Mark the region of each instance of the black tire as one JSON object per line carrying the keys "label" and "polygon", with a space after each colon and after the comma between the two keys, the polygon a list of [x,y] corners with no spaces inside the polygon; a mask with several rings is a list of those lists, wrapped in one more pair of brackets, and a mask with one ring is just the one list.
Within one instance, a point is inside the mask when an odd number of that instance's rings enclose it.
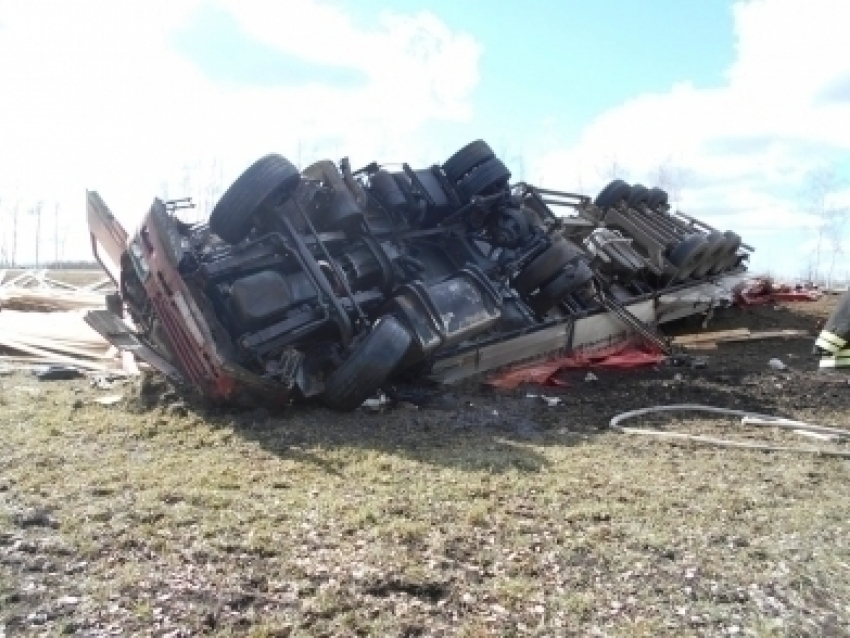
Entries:
{"label": "black tire", "polygon": [[649,197],[649,191],[645,186],[638,184],[632,185],[628,202],[631,207],[638,207],[648,203]]}
{"label": "black tire", "polygon": [[540,317],[560,302],[572,292],[588,283],[592,279],[593,274],[589,267],[583,262],[579,262],[572,266],[567,266],[553,279],[542,287],[529,301],[529,305]]}
{"label": "black tire", "polygon": [[606,209],[618,203],[623,200],[628,200],[631,192],[631,188],[627,183],[622,180],[614,180],[599,193],[594,203],[599,208]]}
{"label": "black tire", "polygon": [[620,184],[628,184],[623,180],[619,179],[615,179],[605,186],[598,194],[594,203],[598,202],[601,198],[607,197],[607,194],[611,189]]}
{"label": "black tire", "polygon": [[507,167],[497,158],[492,158],[474,170],[458,183],[457,189],[464,203],[469,202],[472,197],[487,194],[490,190],[506,187],[510,179],[511,174]]}
{"label": "black tire", "polygon": [[556,276],[561,269],[572,260],[582,254],[579,250],[560,237],[550,246],[528,264],[515,278],[512,283],[513,288],[522,295],[527,295],[543,285]]}
{"label": "black tire", "polygon": [[678,268],[676,279],[681,280],[687,279],[700,264],[705,256],[708,246],[704,236],[700,234],[696,233],[686,238],[677,244],[670,252],[667,258],[672,264]]}
{"label": "black tire", "polygon": [[482,140],[477,140],[466,145],[450,157],[442,166],[442,170],[450,182],[456,183],[460,180],[469,172],[483,163],[495,157],[494,153],[490,146]]}
{"label": "black tire", "polygon": [[732,231],[727,231],[723,234],[726,239],[724,254],[717,266],[709,274],[717,274],[734,266],[737,261],[737,254],[742,242],[741,237]]}
{"label": "black tire", "polygon": [[352,411],[361,405],[364,401],[375,393],[403,359],[412,341],[410,334],[394,316],[383,316],[377,320],[370,332],[351,354],[326,380],[323,398],[326,405],[335,410],[344,411]]}
{"label": "black tire", "polygon": [[668,196],[667,192],[659,188],[653,188],[649,190],[649,197],[646,205],[651,209],[657,211],[659,207],[668,205]]}
{"label": "black tire", "polygon": [[694,269],[693,274],[694,278],[702,278],[708,275],[725,261],[726,257],[727,238],[722,233],[715,231],[710,231],[706,237],[707,245],[706,253],[698,267]]}
{"label": "black tire", "polygon": [[229,244],[237,244],[248,235],[252,226],[252,218],[258,210],[276,205],[293,194],[300,181],[300,173],[285,157],[275,154],[270,154],[259,159],[246,170],[227,190],[213,209],[209,221],[210,230]]}
{"label": "black tire", "polygon": [[391,174],[383,170],[374,174],[370,179],[371,188],[378,200],[385,206],[391,210],[396,210],[408,206],[408,200]]}

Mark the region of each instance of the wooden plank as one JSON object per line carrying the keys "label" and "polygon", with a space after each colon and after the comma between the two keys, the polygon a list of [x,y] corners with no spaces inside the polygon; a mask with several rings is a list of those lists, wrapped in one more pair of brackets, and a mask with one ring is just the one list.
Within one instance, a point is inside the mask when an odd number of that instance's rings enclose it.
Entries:
{"label": "wooden plank", "polygon": [[807,331],[803,330],[799,330],[785,329],[787,330],[765,331],[753,332],[748,335],[739,337],[731,337],[720,340],[722,342],[735,342],[761,340],[765,339],[784,338],[814,337]]}
{"label": "wooden plank", "polygon": [[681,344],[685,349],[690,350],[697,350],[701,351],[708,350],[716,350],[718,346],[716,342],[706,342],[708,343],[703,343]]}
{"label": "wooden plank", "polygon": [[56,360],[33,356],[22,356],[0,355],[0,362],[16,363],[38,365],[51,365],[60,364],[65,365],[64,362],[56,361]]}
{"label": "wooden plank", "polygon": [[90,359],[114,359],[116,353],[111,353],[107,350],[101,347],[94,351],[70,345],[66,342],[58,341],[25,335],[15,334],[3,334],[4,338],[23,344],[46,349],[58,353],[62,353]]}
{"label": "wooden plank", "polygon": [[752,332],[746,329],[719,332],[690,335],[675,338],[673,343],[689,349],[716,349],[718,343],[734,343],[781,338],[809,338],[814,337],[808,331],[792,329]]}
{"label": "wooden plank", "polygon": [[88,285],[81,288],[81,290],[86,291],[96,291],[105,286],[114,287],[113,282],[108,278],[104,278],[101,280]]}
{"label": "wooden plank", "polygon": [[83,289],[75,285],[45,277],[43,280],[43,283],[48,284],[47,289],[56,288],[75,292],[84,290]]}
{"label": "wooden plank", "polygon": [[15,285],[19,282],[24,281],[32,277],[28,272],[22,272],[15,277],[8,281],[3,283],[1,287],[10,287]]}
{"label": "wooden plank", "polygon": [[105,349],[109,345],[102,336],[86,324],[82,314],[74,312],[42,313],[30,313],[5,309],[0,312],[0,334],[15,333],[62,341],[72,341],[85,346],[101,346]]}
{"label": "wooden plank", "polygon": [[674,338],[673,343],[676,345],[681,345],[706,342],[717,342],[725,339],[737,337],[743,337],[749,335],[750,331],[745,328],[722,331],[701,333],[697,333],[679,336]]}
{"label": "wooden plank", "polygon": [[104,371],[108,370],[107,366],[84,359],[65,356],[56,354],[43,349],[19,343],[0,335],[0,346],[44,358],[90,370]]}

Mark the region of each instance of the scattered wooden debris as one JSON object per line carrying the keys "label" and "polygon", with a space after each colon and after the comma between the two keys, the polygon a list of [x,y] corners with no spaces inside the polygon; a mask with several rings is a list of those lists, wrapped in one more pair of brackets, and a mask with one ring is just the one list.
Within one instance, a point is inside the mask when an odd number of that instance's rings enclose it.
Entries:
{"label": "scattered wooden debris", "polygon": [[807,330],[793,330],[789,329],[751,332],[748,328],[722,331],[690,334],[674,337],[673,344],[690,349],[705,350],[716,349],[718,343],[730,343],[780,338],[785,339],[790,338],[813,337]]}
{"label": "scattered wooden debris", "polygon": [[744,336],[725,339],[726,342],[749,341],[761,340],[779,338],[796,338],[815,337],[805,330],[797,330],[787,329],[783,330],[764,331],[752,332]]}
{"label": "scattered wooden debris", "polygon": [[706,343],[715,343],[727,339],[749,335],[750,331],[745,328],[741,329],[737,329],[721,331],[689,334],[675,337],[673,341],[674,345],[686,345]]}
{"label": "scattered wooden debris", "polygon": [[0,361],[6,363],[40,365],[60,365],[73,366],[83,370],[104,372],[115,370],[137,375],[138,368],[130,353],[123,353],[114,348],[84,322],[82,313],[73,311],[44,313],[19,311],[4,309],[0,313]]}
{"label": "scattered wooden debris", "polygon": [[80,287],[53,279],[47,276],[47,270],[32,270],[21,273],[5,282],[6,271],[2,271],[3,277],[0,281],[0,308],[34,312],[100,309],[105,306],[105,286],[111,286],[111,281],[105,278],[98,280],[92,284]]}

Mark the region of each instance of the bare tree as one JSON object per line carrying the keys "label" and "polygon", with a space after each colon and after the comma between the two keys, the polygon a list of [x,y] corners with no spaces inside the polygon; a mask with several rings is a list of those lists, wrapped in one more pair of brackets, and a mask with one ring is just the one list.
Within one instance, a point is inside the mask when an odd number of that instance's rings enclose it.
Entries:
{"label": "bare tree", "polygon": [[54,212],[54,268],[59,268],[59,218],[60,206],[59,202],[56,202]]}
{"label": "bare tree", "polygon": [[[193,186],[192,181],[192,168],[187,162],[183,167],[183,176],[182,185],[183,191],[180,195],[180,197],[192,197],[194,193],[192,191]],[[194,221],[191,217],[192,214],[190,210],[186,210],[184,213],[186,216],[185,221],[189,222]]]}
{"label": "bare tree", "polygon": [[39,255],[40,243],[41,213],[42,211],[42,202],[38,202],[36,206],[30,209],[30,214],[35,216],[36,220],[35,247],[35,265],[37,269],[40,265]]}
{"label": "bare tree", "polygon": [[[8,265],[8,258],[7,237],[4,231],[0,237],[0,266]],[[6,227],[2,223],[3,215],[3,210],[1,205],[0,208],[0,230]],[[0,197],[0,204],[2,204],[2,200]]]}
{"label": "bare tree", "polygon": [[837,258],[843,254],[843,234],[849,208],[835,206],[833,198],[842,184],[833,167],[821,167],[810,172],[805,181],[804,196],[807,201],[806,207],[809,213],[816,217],[818,222],[814,256],[814,270],[816,278],[823,279],[822,262],[827,251],[832,254],[826,278],[831,281]]}
{"label": "bare tree", "polygon": [[65,225],[62,230],[62,233],[60,241],[59,257],[60,263],[64,261],[65,248],[69,229],[68,225]]}
{"label": "bare tree", "polygon": [[625,180],[628,176],[628,172],[624,166],[620,164],[616,156],[612,156],[610,161],[611,162],[601,168],[597,168],[597,172],[604,178],[610,180],[621,179]]}
{"label": "bare tree", "polygon": [[848,208],[836,208],[831,211],[828,222],[829,244],[831,255],[830,265],[827,277],[827,284],[831,287],[834,283],[833,276],[835,272],[836,263],[844,254],[843,243],[844,245],[844,230],[846,223],[848,212]]}
{"label": "bare tree", "polygon": [[16,267],[17,234],[19,203],[17,200],[11,212],[12,232],[12,241],[10,253],[10,263],[11,267]]}
{"label": "bare tree", "polygon": [[651,172],[650,179],[654,186],[667,192],[670,203],[678,205],[681,201],[681,194],[684,177],[684,170],[674,164],[672,158],[668,158],[660,164]]}
{"label": "bare tree", "polygon": [[813,283],[816,279],[816,275],[814,265],[814,259],[813,255],[809,255],[804,261],[799,272],[799,278],[804,283]]}
{"label": "bare tree", "polygon": [[223,173],[220,159],[216,158],[212,161],[210,177],[205,190],[206,200],[203,213],[207,219],[211,212],[222,192]]}

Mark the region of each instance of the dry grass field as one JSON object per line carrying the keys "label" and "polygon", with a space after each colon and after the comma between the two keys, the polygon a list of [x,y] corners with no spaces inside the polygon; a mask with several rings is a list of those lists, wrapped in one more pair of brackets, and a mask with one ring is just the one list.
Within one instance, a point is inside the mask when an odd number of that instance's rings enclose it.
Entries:
{"label": "dry grass field", "polygon": [[[399,406],[380,413],[335,414],[316,406],[298,406],[284,413],[222,411],[182,404],[153,380],[106,391],[92,388],[86,380],[41,383],[24,371],[0,376],[0,635],[33,635],[466,636],[723,636],[847,635],[850,631],[850,463],[845,460],[674,444],[611,432],[606,424],[617,412],[657,404],[688,402],[749,409],[850,428],[850,388],[843,377],[817,373],[809,339],[720,345],[704,369],[662,367],[625,373],[598,372],[599,381],[589,382],[577,371],[567,387],[543,390],[564,399],[556,408],[526,397],[529,388],[497,393],[477,383],[437,392],[419,408]],[[834,299],[814,304],[725,312],[712,328],[816,328]],[[646,422],[682,430],[807,445],[818,444],[789,433],[741,431],[735,422],[683,415]],[[110,408],[97,405],[93,398],[118,392],[126,398]],[[775,356],[790,367],[778,373],[766,364]]]}

